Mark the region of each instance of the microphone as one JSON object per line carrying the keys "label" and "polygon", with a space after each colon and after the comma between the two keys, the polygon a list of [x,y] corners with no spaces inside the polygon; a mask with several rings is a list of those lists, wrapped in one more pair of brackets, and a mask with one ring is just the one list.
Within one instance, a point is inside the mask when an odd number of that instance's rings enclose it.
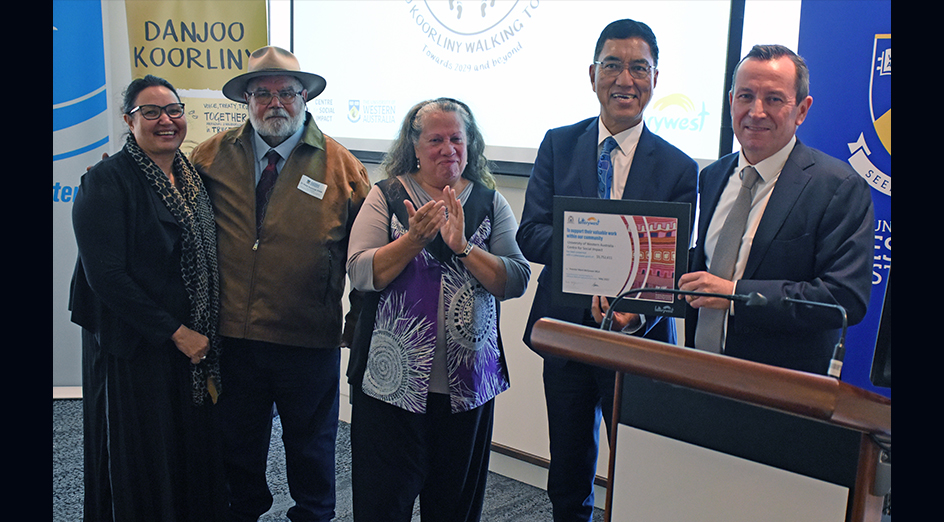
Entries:
{"label": "microphone", "polygon": [[626,296],[630,294],[647,293],[667,293],[675,295],[683,296],[687,295],[701,297],[712,297],[725,299],[742,302],[747,306],[765,306],[768,302],[767,298],[758,292],[752,292],[748,294],[721,294],[660,288],[635,288],[622,293],[612,302],[601,323],[601,330],[609,330],[612,323],[612,315],[614,312],[616,304]]}
{"label": "microphone", "polygon": [[835,309],[841,313],[842,317],[842,330],[840,338],[835,347],[831,359],[827,375],[840,379],[841,372],[845,353],[845,341],[847,329],[847,315],[846,310],[842,306],[835,304],[817,302],[791,298],[789,297],[782,297],[780,302],[802,304],[814,307],[819,307]]}

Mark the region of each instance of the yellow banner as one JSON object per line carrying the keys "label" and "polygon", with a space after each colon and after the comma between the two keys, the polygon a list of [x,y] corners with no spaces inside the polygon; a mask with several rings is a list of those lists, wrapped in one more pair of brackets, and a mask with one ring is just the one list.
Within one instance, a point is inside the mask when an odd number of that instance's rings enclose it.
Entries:
{"label": "yellow banner", "polygon": [[247,68],[249,53],[268,44],[265,0],[154,1],[126,0],[127,18],[133,77],[151,74],[167,79],[177,88],[220,90],[224,83]]}
{"label": "yellow banner", "polygon": [[246,119],[245,105],[225,99],[221,93],[222,86],[232,78],[247,71],[249,54],[268,43],[266,0],[126,0],[126,6],[132,76],[141,77],[150,74],[166,79],[178,90],[185,105],[189,136],[180,149],[188,155],[194,146],[220,131],[243,124]]}
{"label": "yellow banner", "polygon": [[199,144],[218,133],[241,125],[247,121],[248,117],[246,104],[234,102],[221,96],[215,98],[187,96],[187,91],[179,91],[182,101],[185,105],[188,129],[187,136],[180,149],[184,154],[189,156],[190,152]]}

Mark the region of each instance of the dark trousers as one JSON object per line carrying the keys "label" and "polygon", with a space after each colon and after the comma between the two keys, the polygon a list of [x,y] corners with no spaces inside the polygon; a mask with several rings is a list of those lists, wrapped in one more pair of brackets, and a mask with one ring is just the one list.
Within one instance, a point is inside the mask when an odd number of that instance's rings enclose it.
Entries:
{"label": "dark trousers", "polygon": [[108,406],[106,401],[107,393],[106,389],[107,377],[105,357],[97,343],[94,334],[83,328],[82,333],[83,346],[82,351],[83,360],[82,373],[83,399],[84,468],[84,513],[86,521],[105,520],[113,520],[112,500],[110,482],[108,439]]}
{"label": "dark trousers", "polygon": [[225,520],[225,493],[224,472],[218,437],[214,430],[213,407],[208,398],[201,406],[194,405],[190,361],[169,341],[158,347],[142,343],[131,358],[118,357],[102,349],[94,334],[83,328],[83,395],[85,520],[91,522],[213,522]]}
{"label": "dark trousers", "polygon": [[354,519],[358,522],[410,522],[415,499],[419,497],[422,522],[477,522],[481,515],[488,472],[494,400],[470,411],[454,414],[450,412],[449,396],[430,393],[425,414],[411,413],[365,395],[358,389],[353,389],[351,432],[352,452],[352,480]]}
{"label": "dark trousers", "polygon": [[593,483],[596,475],[601,417],[605,420],[608,432],[612,416],[615,376],[613,371],[575,362],[548,358],[545,362],[543,375],[548,416],[551,459],[549,469],[547,492],[553,507],[553,518],[555,522],[574,521],[589,522],[592,517],[594,502]]}
{"label": "dark trousers", "polygon": [[273,498],[266,482],[266,468],[272,428],[272,408],[275,403],[282,424],[288,486],[295,505],[286,513],[291,521],[330,521],[335,515],[335,452],[338,421],[339,349],[318,349],[287,346],[225,337],[221,357],[222,390],[218,401],[230,500],[230,517],[232,521],[255,521],[271,507]]}

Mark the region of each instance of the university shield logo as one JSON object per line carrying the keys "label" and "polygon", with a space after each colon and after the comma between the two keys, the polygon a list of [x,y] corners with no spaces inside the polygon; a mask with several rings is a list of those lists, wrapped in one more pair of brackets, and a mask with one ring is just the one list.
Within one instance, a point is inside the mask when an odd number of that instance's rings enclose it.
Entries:
{"label": "university shield logo", "polygon": [[[874,38],[873,52],[871,58],[871,73],[869,87],[869,107],[874,133],[870,130],[861,131],[856,141],[848,143],[850,154],[848,161],[859,174],[875,189],[884,194],[891,196],[892,183],[890,174],[891,162],[891,34],[876,34]],[[882,146],[874,150],[869,146],[870,141],[874,148],[876,137]]]}
{"label": "university shield logo", "polygon": [[889,154],[891,153],[891,34],[875,35],[873,57],[873,64],[870,87],[870,98],[872,119],[877,135]]}
{"label": "university shield logo", "polygon": [[360,100],[348,100],[348,108],[347,115],[349,122],[355,123],[359,121],[361,116],[360,113]]}

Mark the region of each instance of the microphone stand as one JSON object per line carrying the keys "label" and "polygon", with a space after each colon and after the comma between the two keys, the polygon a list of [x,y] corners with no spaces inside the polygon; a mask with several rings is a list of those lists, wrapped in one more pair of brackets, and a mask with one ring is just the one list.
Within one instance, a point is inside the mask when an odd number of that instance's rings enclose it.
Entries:
{"label": "microphone stand", "polygon": [[658,288],[645,288],[639,288],[631,289],[618,295],[610,306],[601,323],[601,330],[609,330],[612,323],[612,315],[618,302],[630,294],[649,293],[668,293],[683,296],[687,295],[699,297],[713,297],[743,302],[748,306],[762,306],[766,305],[768,301],[766,297],[759,293],[755,292],[745,295],[741,294],[721,294]]}
{"label": "microphone stand", "polygon": [[845,341],[848,323],[846,310],[842,306],[834,304],[817,302],[791,298],[789,297],[783,297],[781,302],[790,303],[803,304],[808,306],[830,308],[838,310],[842,316],[842,330],[840,338],[835,347],[831,359],[827,375],[835,378],[840,379],[845,352]]}
{"label": "microphone stand", "polygon": [[[626,296],[630,294],[649,293],[669,293],[675,295],[688,295],[702,297],[713,297],[743,302],[748,306],[765,306],[768,301],[766,297],[756,292],[745,295],[739,294],[720,294],[657,288],[635,288],[620,294],[614,301],[605,315],[601,323],[601,330],[609,330],[612,323],[612,315],[615,310],[615,305]],[[783,297],[780,302],[802,304],[815,307],[831,308],[838,310],[842,316],[842,331],[841,336],[833,351],[827,375],[840,379],[845,352],[845,341],[848,324],[846,309],[839,305]]]}

